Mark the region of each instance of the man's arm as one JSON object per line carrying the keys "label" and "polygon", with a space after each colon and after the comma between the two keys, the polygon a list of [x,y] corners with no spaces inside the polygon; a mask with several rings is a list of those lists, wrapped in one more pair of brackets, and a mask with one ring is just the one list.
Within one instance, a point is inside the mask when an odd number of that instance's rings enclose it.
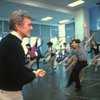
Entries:
{"label": "man's arm", "polygon": [[63,62],[67,62],[69,60],[67,56],[66,58],[58,63],[58,65],[61,65]]}
{"label": "man's arm", "polygon": [[74,67],[77,62],[77,58],[74,54],[69,60],[68,63],[71,63],[69,65],[65,70],[65,71],[69,71],[70,70]]}
{"label": "man's arm", "polygon": [[84,38],[87,40],[85,42],[86,46],[89,45],[95,34],[95,32],[92,32],[92,34],[88,39],[88,34],[87,27],[87,23],[86,23],[83,25],[84,29]]}
{"label": "man's arm", "polygon": [[92,32],[92,34],[88,40],[86,41],[86,45],[89,45],[93,38],[95,34],[95,32]]}

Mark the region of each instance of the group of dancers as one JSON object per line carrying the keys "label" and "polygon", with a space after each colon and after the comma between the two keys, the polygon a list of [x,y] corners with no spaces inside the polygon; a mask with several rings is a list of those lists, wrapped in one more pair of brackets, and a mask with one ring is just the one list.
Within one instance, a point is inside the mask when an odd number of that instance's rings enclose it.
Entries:
{"label": "group of dancers", "polygon": [[[57,46],[59,43],[60,47],[57,51],[57,49],[56,46],[53,46],[53,42],[49,42],[47,43],[48,47],[48,48],[44,55],[42,54],[40,49],[43,43],[43,41],[41,45],[37,46],[38,39],[37,39],[35,44],[32,48],[29,44],[26,44],[28,51],[26,55],[28,58],[29,56],[29,66],[32,70],[32,66],[36,61],[37,65],[37,70],[39,67],[39,60],[42,59],[46,63],[48,63],[48,67],[46,71],[50,68],[52,68],[53,73],[57,67],[58,66],[63,64],[64,62],[65,64],[65,71],[67,71],[71,70],[71,71],[68,82],[66,87],[67,87],[71,86],[74,81],[76,83],[75,87],[76,91],[82,90],[81,89],[81,79],[80,74],[82,73],[82,69],[86,67],[91,65],[95,65],[95,72],[97,72],[98,66],[98,62],[100,61],[99,57],[100,59],[100,53],[99,48],[100,44],[99,44],[94,41],[93,42],[93,37],[95,34],[95,32],[92,32],[92,34],[88,39],[87,30],[87,26],[86,22],[83,26],[84,30],[84,39],[82,41],[79,39],[75,39],[71,40],[70,45],[70,50],[68,50],[66,46],[68,44],[64,43],[63,44],[63,49],[61,44],[60,46],[61,41],[58,41]],[[87,53],[89,53],[93,50],[94,52],[94,56],[92,60],[90,65],[87,64],[89,64],[87,60]],[[86,51],[87,46],[91,46],[91,49],[88,51]]]}

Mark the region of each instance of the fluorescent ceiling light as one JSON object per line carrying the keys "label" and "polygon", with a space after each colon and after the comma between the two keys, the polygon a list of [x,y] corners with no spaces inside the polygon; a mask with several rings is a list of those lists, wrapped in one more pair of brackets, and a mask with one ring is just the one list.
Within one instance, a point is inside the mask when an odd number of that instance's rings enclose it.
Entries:
{"label": "fluorescent ceiling light", "polygon": [[79,0],[76,1],[69,4],[67,5],[70,7],[74,7],[79,5],[85,3],[85,1]]}
{"label": "fluorescent ceiling light", "polygon": [[47,17],[40,19],[43,21],[47,21],[53,19],[52,17]]}
{"label": "fluorescent ceiling light", "polygon": [[70,21],[68,20],[63,20],[59,21],[60,24],[65,23]]}

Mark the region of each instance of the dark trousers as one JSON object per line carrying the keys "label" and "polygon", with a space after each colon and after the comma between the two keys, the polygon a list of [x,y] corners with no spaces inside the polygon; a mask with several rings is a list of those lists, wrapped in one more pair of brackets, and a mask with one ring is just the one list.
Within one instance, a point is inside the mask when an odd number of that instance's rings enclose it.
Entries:
{"label": "dark trousers", "polygon": [[82,68],[86,67],[87,65],[87,61],[77,61],[76,65],[74,66],[70,75],[67,86],[71,85],[73,81],[74,82],[76,83],[76,86],[74,87],[79,88],[81,87],[80,82],[79,74]]}
{"label": "dark trousers", "polygon": [[31,58],[29,59],[33,60],[36,59],[37,69],[39,69],[39,63],[40,57],[38,55],[37,57]]}
{"label": "dark trousers", "polygon": [[36,59],[37,61],[37,69],[39,69],[39,65],[40,61],[39,63],[40,57],[38,55]]}

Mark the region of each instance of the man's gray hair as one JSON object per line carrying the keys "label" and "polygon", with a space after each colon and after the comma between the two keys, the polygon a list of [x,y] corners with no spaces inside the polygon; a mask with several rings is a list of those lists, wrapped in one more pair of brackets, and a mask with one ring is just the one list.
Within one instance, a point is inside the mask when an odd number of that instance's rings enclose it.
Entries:
{"label": "man's gray hair", "polygon": [[24,18],[29,18],[30,19],[32,18],[28,15],[27,11],[25,11],[21,9],[17,10],[15,10],[12,14],[10,18],[9,25],[10,30],[15,30],[16,32],[16,24],[18,24],[23,25],[24,23],[23,22]]}

